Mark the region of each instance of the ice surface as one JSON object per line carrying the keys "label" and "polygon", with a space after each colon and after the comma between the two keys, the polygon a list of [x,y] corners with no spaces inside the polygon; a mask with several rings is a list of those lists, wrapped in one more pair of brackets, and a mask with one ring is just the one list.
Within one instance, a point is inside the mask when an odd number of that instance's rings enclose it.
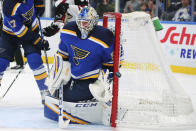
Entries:
{"label": "ice surface", "polygon": [[[31,71],[27,65],[17,79],[4,99],[0,101],[0,131],[60,131],[56,122],[44,118],[43,113],[43,107],[41,103],[41,99],[38,88],[34,80],[33,75]],[[196,110],[196,76],[181,74],[175,74],[176,78],[185,89],[191,97]],[[69,125],[66,130],[80,131],[78,130],[96,131],[149,131],[149,130],[136,129],[130,128],[113,128],[100,125]],[[8,69],[6,72],[2,82],[2,85],[0,89],[0,95],[2,95],[9,86],[15,77],[18,72],[13,70]]]}

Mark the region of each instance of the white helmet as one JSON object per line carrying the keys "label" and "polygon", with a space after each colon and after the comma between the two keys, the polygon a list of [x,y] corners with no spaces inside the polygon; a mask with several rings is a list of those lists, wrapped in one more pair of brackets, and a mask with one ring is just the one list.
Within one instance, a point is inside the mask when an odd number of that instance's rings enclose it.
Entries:
{"label": "white helmet", "polygon": [[86,39],[87,38],[89,33],[98,23],[99,15],[98,17],[97,13],[94,8],[90,6],[87,6],[83,8],[78,15],[77,19],[76,20],[77,25],[81,33],[81,37],[82,39]]}

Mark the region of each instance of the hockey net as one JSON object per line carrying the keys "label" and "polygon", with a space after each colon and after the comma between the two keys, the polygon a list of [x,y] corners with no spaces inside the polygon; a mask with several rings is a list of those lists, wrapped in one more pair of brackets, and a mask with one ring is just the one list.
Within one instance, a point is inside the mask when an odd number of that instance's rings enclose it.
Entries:
{"label": "hockey net", "polygon": [[[156,36],[156,33],[151,19],[149,15],[143,12],[135,12],[126,14],[114,13],[104,13],[103,20],[103,26],[112,29],[115,33],[114,69],[114,74],[119,71],[122,75],[120,79],[114,75],[113,86],[113,95],[112,106],[111,125],[114,127],[119,126],[128,127],[157,128],[166,128],[170,129],[175,128],[192,128],[196,126],[194,115],[194,111],[190,97],[186,94],[184,90],[172,75],[172,73],[163,54],[160,44]],[[121,61],[121,68],[119,68],[119,61],[120,43],[123,47],[124,51],[123,61]]]}

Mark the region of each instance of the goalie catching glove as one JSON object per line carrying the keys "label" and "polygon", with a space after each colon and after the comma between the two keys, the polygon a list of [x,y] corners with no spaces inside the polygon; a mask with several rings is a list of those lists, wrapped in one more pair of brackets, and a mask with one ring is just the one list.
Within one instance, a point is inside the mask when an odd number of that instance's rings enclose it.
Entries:
{"label": "goalie catching glove", "polygon": [[54,94],[57,89],[59,89],[60,86],[67,83],[70,79],[71,78],[70,63],[67,61],[63,61],[63,59],[60,55],[56,54],[54,57],[54,63],[52,67],[49,75],[46,80],[45,84],[47,85],[49,90],[52,96]]}
{"label": "goalie catching glove", "polygon": [[109,74],[110,74],[108,70],[107,69],[105,76],[104,74],[103,80],[99,80],[99,79],[94,83],[89,85],[89,88],[91,93],[98,101],[105,102],[111,101],[113,96],[112,95],[111,91],[110,90],[110,85],[111,81],[109,82],[108,83],[108,78]]}

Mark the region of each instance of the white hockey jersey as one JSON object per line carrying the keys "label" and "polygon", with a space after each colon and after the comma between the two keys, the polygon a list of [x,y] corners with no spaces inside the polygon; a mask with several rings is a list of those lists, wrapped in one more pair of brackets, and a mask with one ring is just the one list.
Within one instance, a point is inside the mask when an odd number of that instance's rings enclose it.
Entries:
{"label": "white hockey jersey", "polygon": [[[57,0],[55,3],[55,7],[57,7],[60,3],[64,2],[62,3],[68,3],[69,4],[68,13],[73,16],[77,16],[78,12],[79,14],[80,6],[76,5],[75,6],[74,0]],[[70,21],[74,21],[75,19],[74,20],[70,20]]]}
{"label": "white hockey jersey", "polygon": [[79,13],[79,11],[84,7],[77,5],[75,5],[74,0],[59,0],[55,2],[55,7],[56,7],[62,2],[68,3],[69,5],[69,7],[67,11],[67,17],[66,15],[67,18],[65,20],[59,21],[54,22],[54,24],[58,25],[59,28],[62,28],[64,25],[65,24],[68,22],[75,21],[77,16]]}
{"label": "white hockey jersey", "polygon": [[174,18],[171,20],[176,21],[190,21],[191,19],[191,7],[189,6],[187,7],[186,7],[178,9],[176,13],[175,14]]}

